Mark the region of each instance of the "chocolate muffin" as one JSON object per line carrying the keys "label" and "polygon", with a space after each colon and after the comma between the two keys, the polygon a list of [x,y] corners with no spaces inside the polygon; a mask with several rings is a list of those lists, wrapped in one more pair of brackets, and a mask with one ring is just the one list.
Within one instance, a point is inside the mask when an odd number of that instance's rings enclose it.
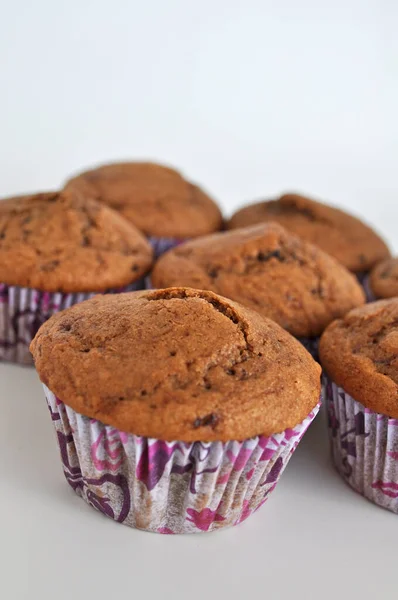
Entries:
{"label": "chocolate muffin", "polygon": [[320,335],[329,323],[365,301],[364,293],[356,278],[334,259],[316,247],[293,235],[274,222],[212,235],[188,242],[169,251],[158,260],[150,278],[154,287],[163,287],[179,285],[211,290],[236,301],[272,319],[295,336],[302,338],[313,338]]}
{"label": "chocolate muffin", "polygon": [[320,392],[320,368],[299,343],[275,323],[212,292],[178,288],[96,297],[54,316],[42,326],[31,346],[39,376],[46,387],[46,394],[57,430],[67,479],[74,486],[78,471],[85,485],[74,489],[87,499],[93,495],[106,499],[112,513],[106,511],[100,501],[95,506],[107,514],[130,525],[153,531],[176,533],[211,529],[239,522],[262,504],[273,487],[298,441],[315,414]]}
{"label": "chocolate muffin", "polygon": [[398,297],[398,258],[394,257],[395,258],[389,258],[382,261],[372,269],[369,278],[368,284],[371,299],[385,299],[394,297]]}
{"label": "chocolate muffin", "polygon": [[342,477],[357,491],[375,503],[398,513],[398,393],[398,298],[375,302],[349,312],[343,319],[333,322],[325,331],[320,342],[320,358],[328,378],[326,389],[333,460]]}
{"label": "chocolate muffin", "polygon": [[341,210],[296,194],[287,194],[276,200],[260,202],[246,206],[235,213],[228,223],[228,228],[233,229],[247,226],[266,221],[275,221],[302,238],[318,246],[341,263],[348,269],[356,273],[368,272],[371,268],[381,260],[391,255],[384,241],[368,226],[358,219]]}
{"label": "chocolate muffin", "polygon": [[153,252],[147,241],[136,228],[117,213],[93,200],[83,198],[77,194],[52,192],[7,199],[0,202],[0,292],[2,317],[0,321],[0,359],[32,364],[28,347],[38,328],[52,313],[84,299],[98,292],[138,289],[144,287],[144,277],[152,265]]}
{"label": "chocolate muffin", "polygon": [[120,212],[149,238],[158,254],[185,239],[209,234],[222,228],[222,215],[216,203],[200,188],[184,179],[176,170],[157,164],[141,162],[129,162],[104,165],[82,173],[67,182],[66,188],[77,189]]}

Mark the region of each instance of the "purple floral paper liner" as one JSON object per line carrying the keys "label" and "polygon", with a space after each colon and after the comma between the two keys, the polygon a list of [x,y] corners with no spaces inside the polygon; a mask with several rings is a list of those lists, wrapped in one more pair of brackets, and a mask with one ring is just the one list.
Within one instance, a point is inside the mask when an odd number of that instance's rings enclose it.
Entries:
{"label": "purple floral paper liner", "polygon": [[301,338],[297,338],[300,342],[311,355],[314,359],[315,360],[319,362],[319,342],[320,338],[318,337],[299,337]]}
{"label": "purple floral paper liner", "polygon": [[155,258],[156,259],[169,250],[188,240],[172,237],[161,237],[149,236],[148,240],[154,250]]}
{"label": "purple floral paper liner", "polygon": [[377,299],[371,288],[370,283],[370,276],[371,275],[367,274],[363,278],[361,283],[365,293],[367,302],[373,302],[377,300]]}
{"label": "purple floral paper liner", "polygon": [[[73,305],[95,296],[99,292],[81,293],[54,293],[0,283],[0,361],[8,361],[26,365],[33,365],[33,360],[28,347],[41,325],[54,314]],[[121,293],[145,288],[145,277],[127,286],[109,291],[106,293]]]}
{"label": "purple floral paper liner", "polygon": [[362,287],[365,293],[367,303],[368,302],[372,302],[376,300],[376,299],[370,287],[369,278],[370,280],[370,275],[369,271],[365,271],[363,272],[359,272],[355,274],[357,279],[359,283]]}
{"label": "purple floral paper liner", "polygon": [[58,399],[44,386],[47,401],[57,436],[65,477],[71,488],[91,506],[116,521],[135,528],[165,534],[204,532],[239,524],[264,504],[275,487],[297,445],[319,410],[319,403],[298,426],[270,437],[260,436],[240,442],[169,442],[128,434],[77,413]]}
{"label": "purple floral paper liner", "polygon": [[398,514],[398,420],[383,415],[366,408],[324,375],[325,382],[324,386],[332,457],[335,467],[344,480],[357,492],[376,504]]}

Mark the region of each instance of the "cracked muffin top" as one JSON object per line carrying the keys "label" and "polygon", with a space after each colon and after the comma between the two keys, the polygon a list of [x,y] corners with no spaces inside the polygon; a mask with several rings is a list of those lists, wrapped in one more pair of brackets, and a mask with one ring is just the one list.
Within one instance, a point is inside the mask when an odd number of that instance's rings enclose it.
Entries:
{"label": "cracked muffin top", "polygon": [[149,270],[152,264],[152,250],[148,242],[136,228],[114,211],[92,200],[85,199],[74,193],[61,193],[53,192],[13,198],[0,201],[0,281],[9,285],[23,286],[50,292],[79,292],[102,291],[127,285],[137,280]]}
{"label": "cracked muffin top", "polygon": [[75,189],[108,205],[121,213],[139,229],[148,236],[186,238],[195,237],[219,230],[222,226],[222,215],[216,203],[200,188],[184,179],[176,170],[156,164],[139,162],[107,164],[82,173],[67,182],[66,188]]}
{"label": "cracked muffin top", "polygon": [[377,298],[390,298],[398,296],[398,257],[393,257],[380,262],[371,272],[369,282],[371,290]]}
{"label": "cracked muffin top", "polygon": [[243,440],[260,434],[269,435],[280,432],[301,422],[318,403],[320,392],[320,366],[314,361],[301,344],[275,323],[233,302],[210,292],[180,288],[94,297],[52,317],[40,329],[30,346],[40,378],[59,399],[81,414],[98,419],[123,431],[169,441],[176,440],[184,441]]}
{"label": "cracked muffin top", "polygon": [[317,248],[290,233],[275,223],[265,223],[255,226],[212,235],[188,242],[166,253],[156,264],[151,276],[153,287],[185,286],[202,289],[207,289],[228,297],[272,319],[295,336],[308,337],[319,335],[331,321],[365,302],[364,292],[354,276],[335,260]]}
{"label": "cracked muffin top", "polygon": [[325,331],[320,342],[320,356],[322,365],[333,380],[356,400],[371,410],[398,419],[398,298],[375,302],[349,312],[343,319],[333,322]]}
{"label": "cracked muffin top", "polygon": [[287,194],[276,200],[260,202],[246,206],[235,213],[228,223],[228,229],[243,227],[266,221],[273,221],[277,222],[293,233],[318,246],[341,263],[351,271],[358,272],[369,271],[377,262],[391,255],[384,241],[368,226],[358,219],[341,210],[296,194]]}

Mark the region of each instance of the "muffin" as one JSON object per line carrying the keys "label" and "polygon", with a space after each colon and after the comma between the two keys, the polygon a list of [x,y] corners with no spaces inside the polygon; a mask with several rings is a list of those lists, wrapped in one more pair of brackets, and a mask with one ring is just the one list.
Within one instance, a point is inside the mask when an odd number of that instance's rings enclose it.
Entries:
{"label": "muffin", "polygon": [[373,502],[398,514],[398,298],[379,301],[351,311],[343,319],[335,321],[325,331],[320,342],[320,359],[327,374],[326,397],[327,402],[332,455],[335,466],[345,481],[355,490]]}
{"label": "muffin", "polygon": [[37,370],[43,384],[59,443],[65,476],[72,488],[92,506],[115,520],[136,528],[163,533],[182,533],[207,531],[239,523],[263,504],[275,486],[292,453],[317,411],[320,392],[320,367],[297,341],[273,322],[211,292],[179,288],[96,297],[55,315],[42,326],[31,346]]}
{"label": "muffin", "polygon": [[223,222],[220,210],[216,204],[203,190],[184,179],[176,170],[157,164],[138,162],[129,162],[104,165],[92,170],[84,172],[67,182],[66,187],[77,189],[118,211],[148,237],[157,255],[186,239],[205,235],[221,229]]}
{"label": "muffin", "polygon": [[51,314],[87,298],[98,292],[140,289],[144,288],[144,277],[152,265],[152,249],[145,238],[133,226],[117,213],[93,200],[83,199],[74,193],[62,193],[52,192],[14,198],[0,201],[0,360],[7,360],[32,365],[29,345],[40,326]]}
{"label": "muffin", "polygon": [[265,201],[249,205],[236,212],[229,221],[228,228],[233,229],[251,225],[266,221],[275,221],[302,238],[316,245],[335,258],[348,269],[357,274],[360,278],[381,260],[390,256],[390,252],[384,241],[368,226],[358,219],[341,210],[296,194],[287,194],[276,200]]}
{"label": "muffin", "polygon": [[334,259],[319,249],[290,233],[274,222],[212,235],[188,242],[171,250],[162,256],[156,264],[151,276],[152,286],[161,288],[178,285],[210,290],[234,300],[274,320],[282,327],[301,340],[316,358],[318,337],[330,322],[365,302],[365,296],[355,277]]}
{"label": "muffin", "polygon": [[373,268],[365,285],[369,300],[381,299],[385,299],[394,297],[398,297],[398,258],[394,257],[395,258],[389,258],[382,261]]}

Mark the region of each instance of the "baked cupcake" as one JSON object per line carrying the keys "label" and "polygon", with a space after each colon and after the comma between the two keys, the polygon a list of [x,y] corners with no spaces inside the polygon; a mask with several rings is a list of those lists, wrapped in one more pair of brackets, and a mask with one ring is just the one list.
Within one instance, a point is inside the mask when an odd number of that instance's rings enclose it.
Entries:
{"label": "baked cupcake", "polygon": [[398,297],[398,258],[394,257],[395,258],[389,258],[382,261],[372,269],[369,277],[365,283],[365,289],[367,292],[368,299],[371,301],[377,299],[385,299],[394,297]]}
{"label": "baked cupcake", "polygon": [[208,531],[239,523],[263,504],[275,486],[292,453],[317,411],[320,392],[320,367],[296,340],[272,321],[210,292],[179,288],[96,297],[54,316],[42,326],[31,346],[37,370],[43,383],[60,448],[65,476],[72,488],[92,506],[115,520],[136,528],[163,533],[182,533]]}
{"label": "baked cupcake", "polygon": [[335,466],[345,481],[355,490],[373,502],[398,514],[398,298],[388,300],[382,300],[351,311],[343,319],[335,321],[325,331],[320,342],[320,359],[327,374],[326,397],[327,402],[332,455]]}
{"label": "baked cupcake", "polygon": [[145,275],[151,267],[153,251],[145,238],[128,222],[115,212],[93,200],[85,200],[73,193],[62,193],[53,192],[14,198],[0,201],[0,360],[7,360],[32,365],[29,345],[41,324],[54,313],[90,297],[95,293],[109,291],[124,291],[143,288]]}
{"label": "baked cupcake", "polygon": [[184,240],[208,234],[221,229],[223,222],[220,210],[214,201],[201,189],[186,180],[176,170],[152,163],[130,162],[109,164],[84,172],[67,182],[66,188],[75,188],[117,210],[147,236],[154,247],[156,256]]}
{"label": "baked cupcake", "polygon": [[316,247],[293,235],[276,223],[265,223],[259,225],[212,235],[188,242],[171,250],[162,256],[156,264],[151,276],[152,287],[186,286],[210,290],[234,300],[272,319],[289,332],[300,339],[316,358],[318,337],[330,322],[357,306],[364,304],[365,296],[355,277],[334,259]]}
{"label": "baked cupcake", "polygon": [[276,200],[265,201],[249,205],[239,210],[233,215],[228,224],[229,229],[244,227],[266,221],[275,221],[302,238],[318,246],[341,263],[348,269],[358,275],[361,281],[365,274],[381,260],[390,256],[390,252],[384,241],[368,226],[358,219],[343,211],[299,195],[287,194]]}

